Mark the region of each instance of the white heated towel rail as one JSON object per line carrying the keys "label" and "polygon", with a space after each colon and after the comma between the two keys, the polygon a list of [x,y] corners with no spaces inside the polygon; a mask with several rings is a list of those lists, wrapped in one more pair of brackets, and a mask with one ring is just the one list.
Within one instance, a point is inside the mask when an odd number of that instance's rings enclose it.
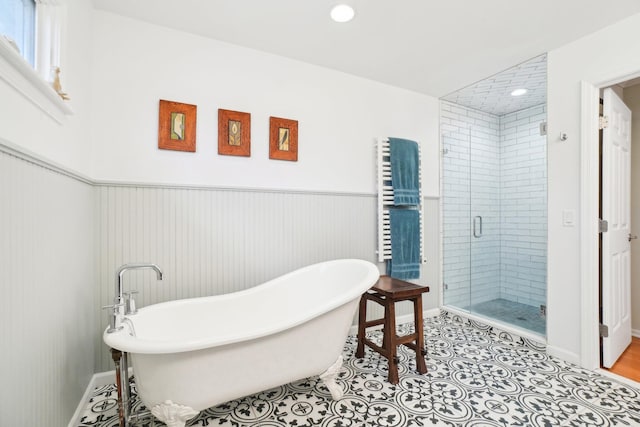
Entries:
{"label": "white heated towel rail", "polygon": [[[378,200],[377,204],[378,210],[378,261],[383,262],[392,258],[389,209],[394,206],[394,190],[391,175],[390,150],[388,138],[378,138],[377,145],[377,178]],[[420,223],[420,254],[422,262],[427,262],[424,258],[424,230],[422,200],[422,173],[421,150],[420,146],[418,145],[419,184],[419,199],[421,203],[414,208],[419,211]]]}

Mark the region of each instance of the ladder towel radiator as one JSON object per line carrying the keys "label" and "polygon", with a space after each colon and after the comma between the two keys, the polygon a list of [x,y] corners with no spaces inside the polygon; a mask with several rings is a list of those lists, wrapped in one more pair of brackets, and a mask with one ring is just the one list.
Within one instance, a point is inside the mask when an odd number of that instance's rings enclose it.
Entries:
{"label": "ladder towel radiator", "polygon": [[[389,208],[397,208],[394,204],[394,190],[391,175],[390,148],[388,138],[384,137],[377,140],[377,185],[378,231],[378,261],[383,262],[392,259],[390,224]],[[418,209],[420,218],[420,255],[421,263],[425,264],[424,251],[424,225],[422,205],[422,172],[421,149],[418,143],[418,155],[420,191],[420,204],[415,206],[401,208],[406,209]]]}

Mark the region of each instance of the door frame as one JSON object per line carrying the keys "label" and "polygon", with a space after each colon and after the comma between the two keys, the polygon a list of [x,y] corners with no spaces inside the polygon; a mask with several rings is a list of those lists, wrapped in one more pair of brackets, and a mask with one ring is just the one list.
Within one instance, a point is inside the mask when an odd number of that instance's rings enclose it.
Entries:
{"label": "door frame", "polygon": [[599,303],[600,272],[599,259],[599,237],[598,228],[600,196],[599,191],[599,109],[600,89],[629,80],[640,77],[640,69],[627,74],[607,76],[597,81],[581,81],[581,119],[580,180],[581,184],[580,197],[580,229],[581,247],[580,251],[581,267],[581,353],[580,362],[582,367],[592,370],[600,368]]}

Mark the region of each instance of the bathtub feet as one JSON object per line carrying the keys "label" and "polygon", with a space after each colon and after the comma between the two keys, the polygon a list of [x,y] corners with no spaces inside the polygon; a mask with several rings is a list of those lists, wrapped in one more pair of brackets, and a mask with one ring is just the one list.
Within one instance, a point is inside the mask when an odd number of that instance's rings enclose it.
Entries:
{"label": "bathtub feet", "polygon": [[338,375],[343,363],[342,355],[340,355],[334,364],[327,369],[320,377],[324,384],[330,392],[333,399],[338,401],[343,395],[343,391],[336,381]]}
{"label": "bathtub feet", "polygon": [[199,414],[199,412],[187,406],[181,405],[174,403],[170,400],[168,400],[163,403],[156,405],[151,409],[152,414],[161,421],[165,423],[169,427],[185,427],[186,422]]}

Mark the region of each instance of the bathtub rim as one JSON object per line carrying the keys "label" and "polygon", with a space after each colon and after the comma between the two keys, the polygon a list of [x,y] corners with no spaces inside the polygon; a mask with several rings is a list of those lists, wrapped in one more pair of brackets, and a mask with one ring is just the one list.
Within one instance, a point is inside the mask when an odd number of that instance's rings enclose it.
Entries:
{"label": "bathtub rim", "polygon": [[335,259],[309,265],[292,271],[250,288],[225,294],[168,301],[141,308],[140,312],[151,310],[160,310],[164,308],[188,304],[196,300],[205,301],[211,299],[223,300],[236,298],[249,293],[255,292],[255,288],[273,286],[279,282],[295,275],[303,274],[309,270],[320,268],[326,265],[355,263],[366,267],[366,273],[358,284],[361,286],[355,286],[344,293],[340,294],[338,298],[331,298],[316,310],[306,311],[301,316],[276,323],[267,323],[248,334],[217,337],[206,336],[201,339],[169,340],[165,341],[156,339],[142,339],[133,335],[127,322],[123,322],[123,329],[113,333],[107,333],[108,327],[103,331],[103,341],[110,347],[126,352],[144,354],[163,354],[187,352],[248,341],[275,334],[300,325],[349,303],[367,291],[378,279],[380,275],[378,267],[370,261],[358,259]]}

